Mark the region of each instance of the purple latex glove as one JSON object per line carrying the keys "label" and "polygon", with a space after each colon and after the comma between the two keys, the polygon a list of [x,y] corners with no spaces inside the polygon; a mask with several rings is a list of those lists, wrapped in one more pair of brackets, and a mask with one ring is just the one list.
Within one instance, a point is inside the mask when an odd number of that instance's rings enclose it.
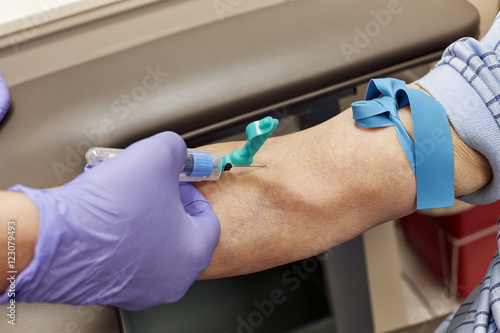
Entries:
{"label": "purple latex glove", "polygon": [[1,73],[0,74],[0,122],[2,121],[6,114],[10,106],[10,96],[8,88],[6,83]]}
{"label": "purple latex glove", "polygon": [[[176,133],[165,132],[133,144],[115,157],[89,170],[61,188],[50,190],[37,190],[17,185],[10,190],[24,192],[38,207],[40,215],[39,233],[33,261],[19,276],[16,285],[16,301],[62,303],[78,305],[95,304],[108,304],[131,310],[138,310],[179,300],[199,275],[209,264],[220,235],[220,224],[209,203],[190,183],[179,183],[179,174],[187,155],[186,144]],[[7,299],[4,293],[0,300],[5,303]]]}

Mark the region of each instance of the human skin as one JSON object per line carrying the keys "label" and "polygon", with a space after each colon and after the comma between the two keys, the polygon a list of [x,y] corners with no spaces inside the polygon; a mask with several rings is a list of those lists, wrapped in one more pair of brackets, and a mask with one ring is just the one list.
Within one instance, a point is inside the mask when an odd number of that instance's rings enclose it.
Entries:
{"label": "human skin", "polygon": [[[409,163],[398,141],[393,127],[370,129],[357,127],[352,118],[352,110],[348,109],[339,115],[324,123],[309,129],[288,135],[269,139],[255,157],[254,164],[267,166],[263,168],[235,168],[223,174],[218,182],[204,182],[196,185],[212,205],[221,223],[221,237],[209,267],[199,277],[204,279],[247,274],[315,255],[353,238],[367,230],[386,221],[406,215],[415,210],[415,178]],[[33,257],[38,231],[38,209],[23,193],[0,192],[0,244],[7,244],[7,222],[12,219],[16,220],[16,269],[18,275],[28,266]],[[471,193],[485,185],[491,178],[491,170],[484,157],[465,145],[452,129],[455,160],[455,196]],[[6,290],[8,283],[7,250],[0,251],[0,291]],[[243,142],[229,142],[202,147],[226,154],[242,147]],[[412,136],[410,109],[406,106],[398,113]]]}
{"label": "human skin", "polygon": [[[199,278],[207,279],[251,273],[315,255],[351,239],[384,222],[410,214],[416,209],[416,181],[410,165],[397,139],[394,127],[378,128],[363,128],[356,126],[350,108],[339,115],[313,128],[288,135],[269,139],[255,157],[254,164],[267,166],[263,168],[235,168],[224,174],[219,181],[202,183],[195,185],[212,205],[221,223],[221,238],[209,266]],[[455,196],[459,196],[474,192],[486,184],[491,178],[491,170],[485,158],[470,148],[460,139],[452,128],[455,163]],[[226,154],[242,146],[243,141],[210,145],[203,148]],[[408,105],[399,111],[400,118],[412,137],[413,133],[410,109]],[[418,86],[410,86],[422,90]]]}
{"label": "human skin", "polygon": [[[0,192],[0,244],[3,246],[0,250],[0,291],[5,291],[10,283],[6,279],[12,274],[7,271],[17,271],[16,277],[29,265],[34,256],[34,248],[38,234],[38,221],[39,217],[37,208],[24,194],[8,192]],[[8,245],[14,246],[15,250],[15,259],[14,266],[8,267],[8,261],[12,262],[12,254],[9,254]],[[15,226],[15,233],[8,234],[9,226]],[[10,235],[14,237],[8,244]],[[15,221],[14,224],[8,222]]]}

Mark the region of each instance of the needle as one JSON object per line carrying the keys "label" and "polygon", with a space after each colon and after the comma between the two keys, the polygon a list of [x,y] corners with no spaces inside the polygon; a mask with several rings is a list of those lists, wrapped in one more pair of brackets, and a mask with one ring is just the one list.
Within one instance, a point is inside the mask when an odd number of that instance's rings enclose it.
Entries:
{"label": "needle", "polygon": [[225,165],[224,170],[224,171],[228,171],[231,170],[232,167],[237,167],[237,168],[241,167],[243,168],[250,167],[259,168],[266,167],[265,165],[263,166],[258,165],[242,166],[233,166],[233,165],[229,163]]}

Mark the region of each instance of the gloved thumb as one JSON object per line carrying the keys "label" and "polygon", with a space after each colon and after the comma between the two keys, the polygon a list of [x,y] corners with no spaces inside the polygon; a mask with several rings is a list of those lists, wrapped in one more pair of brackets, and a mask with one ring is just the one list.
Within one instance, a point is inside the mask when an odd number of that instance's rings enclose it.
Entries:
{"label": "gloved thumb", "polygon": [[156,175],[160,175],[171,182],[177,184],[182,167],[186,160],[187,154],[187,150],[185,142],[177,133],[171,132],[162,132],[151,137],[144,139],[133,144],[126,148],[124,152],[109,160],[106,164],[111,165],[111,163],[125,163],[119,159],[130,158],[127,162],[130,167],[135,167],[145,174]]}
{"label": "gloved thumb", "polygon": [[166,167],[168,169],[175,169],[176,177],[177,178],[181,171],[182,167],[186,160],[187,154],[187,150],[186,145],[184,141],[177,133],[173,132],[162,132],[151,137],[151,140],[154,141],[154,146],[157,153],[165,159],[164,161],[168,164]]}

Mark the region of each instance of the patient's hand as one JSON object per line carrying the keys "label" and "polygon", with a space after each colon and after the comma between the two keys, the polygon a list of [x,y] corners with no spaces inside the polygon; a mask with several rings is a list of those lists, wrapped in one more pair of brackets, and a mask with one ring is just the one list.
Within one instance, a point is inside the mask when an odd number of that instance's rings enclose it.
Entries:
{"label": "patient's hand", "polygon": [[[415,178],[410,165],[398,141],[393,127],[368,129],[355,126],[350,108],[339,115],[316,127],[289,135],[269,139],[255,157],[253,165],[266,165],[266,168],[235,168],[223,174],[219,181],[201,183],[196,185],[212,205],[220,220],[222,231],[220,241],[209,266],[199,278],[212,278],[250,273],[315,255],[344,242],[383,222],[409,214],[415,210],[416,190]],[[456,192],[457,196],[473,192],[486,184],[492,176],[489,166],[485,159],[468,147],[454,134]],[[242,147],[243,142],[230,142],[203,147],[225,154]],[[411,125],[411,118],[403,116],[405,125]],[[401,109],[400,114],[408,113],[408,109]]]}

